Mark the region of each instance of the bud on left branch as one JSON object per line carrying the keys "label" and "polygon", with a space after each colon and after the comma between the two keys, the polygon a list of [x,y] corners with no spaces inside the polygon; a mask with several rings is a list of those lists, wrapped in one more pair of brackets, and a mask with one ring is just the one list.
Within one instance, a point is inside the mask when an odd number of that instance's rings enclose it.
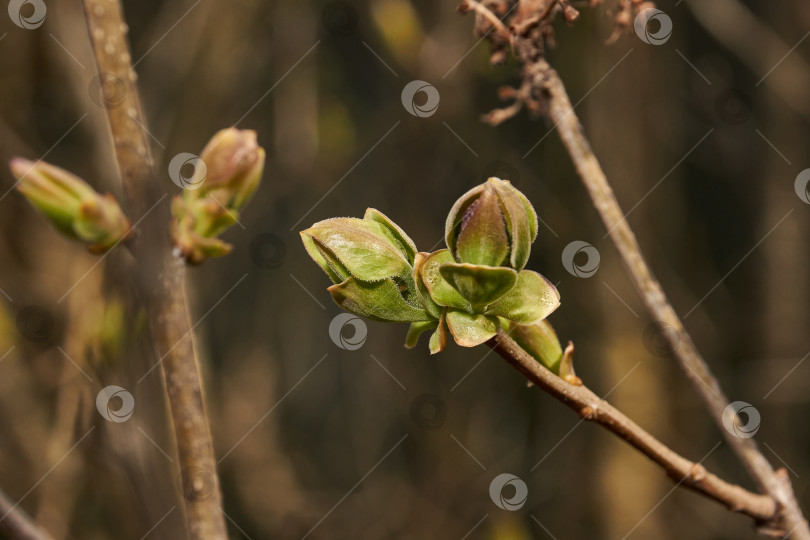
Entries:
{"label": "bud on left branch", "polygon": [[87,244],[90,252],[97,254],[104,253],[126,237],[131,228],[130,221],[124,214],[115,198],[110,194],[101,195],[82,179],[63,169],[41,161],[34,162],[18,157],[11,160],[10,169],[17,180],[16,189],[53,225],[64,235]]}

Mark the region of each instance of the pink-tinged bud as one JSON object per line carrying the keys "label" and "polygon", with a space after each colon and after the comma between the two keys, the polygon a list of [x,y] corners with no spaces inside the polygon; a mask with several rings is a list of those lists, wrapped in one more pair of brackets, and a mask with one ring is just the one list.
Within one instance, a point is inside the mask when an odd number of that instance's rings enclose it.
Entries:
{"label": "pink-tinged bud", "polygon": [[505,266],[519,271],[523,269],[529,257],[531,244],[537,235],[537,219],[535,211],[524,195],[508,182],[494,177],[469,191],[456,201],[447,218],[445,236],[448,247],[457,262],[488,266]]}
{"label": "pink-tinged bud", "polygon": [[192,199],[213,196],[225,207],[232,211],[238,211],[244,206],[259,186],[263,171],[265,159],[265,150],[258,145],[256,132],[252,130],[241,130],[234,128],[228,128],[219,131],[212,137],[200,155],[205,167],[196,169],[195,174],[206,174],[205,180],[193,178],[191,184],[202,182],[200,190],[186,190],[187,197]]}
{"label": "pink-tinged bud", "polygon": [[207,258],[225,255],[231,251],[231,246],[216,237],[239,220],[239,213],[257,189],[261,181],[265,159],[265,150],[258,145],[256,131],[228,128],[219,131],[209,140],[199,157],[205,166],[195,168],[195,172],[188,184],[196,187],[184,190],[183,195],[175,198],[172,205],[173,220],[172,231],[174,243],[189,263],[201,263]]}

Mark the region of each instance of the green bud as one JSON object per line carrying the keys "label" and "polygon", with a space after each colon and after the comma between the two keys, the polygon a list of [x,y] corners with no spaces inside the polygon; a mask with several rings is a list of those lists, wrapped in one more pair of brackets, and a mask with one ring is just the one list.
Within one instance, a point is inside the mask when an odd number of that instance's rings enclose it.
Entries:
{"label": "green bud", "polygon": [[492,337],[497,329],[493,324],[498,318],[524,325],[536,323],[544,319],[560,306],[560,296],[556,287],[540,274],[527,270],[517,272],[510,268],[455,263],[449,250],[440,250],[430,254],[418,253],[414,272],[416,285],[427,311],[436,316],[436,308],[443,308],[449,329],[459,346],[475,346]]}
{"label": "green bud", "polygon": [[[205,166],[195,169],[195,175],[190,182],[191,186],[201,182],[200,189],[188,189],[183,192],[187,200],[191,200],[209,197],[215,197],[221,205],[231,211],[238,211],[245,205],[259,186],[263,171],[265,159],[265,150],[258,145],[256,132],[252,130],[240,130],[233,127],[218,131],[209,141],[199,156]],[[197,177],[201,174],[205,174],[204,180]]]}
{"label": "green bud", "polygon": [[198,264],[207,258],[223,256],[231,251],[232,246],[216,237],[238,221],[239,213],[255,192],[261,181],[265,159],[265,150],[258,145],[255,131],[228,128],[215,133],[199,156],[205,167],[197,167],[188,185],[200,187],[184,190],[183,195],[175,197],[172,204],[173,223],[172,228],[173,241],[188,262]]}
{"label": "green bud", "polygon": [[511,321],[502,320],[505,329],[510,336],[525,350],[548,369],[572,384],[578,385],[582,384],[580,379],[576,376],[573,366],[573,355],[574,349],[573,344],[569,342],[564,352],[561,346],[555,331],[549,322],[544,320],[528,325],[521,325]]}
{"label": "green bud", "polygon": [[334,218],[319,222],[300,233],[305,246],[310,255],[336,284],[351,276],[363,281],[378,281],[394,276],[402,278],[410,277],[412,273],[412,259],[409,261],[409,253],[399,241],[395,239],[386,226],[378,222],[367,219],[349,218]]}
{"label": "green bud", "polygon": [[389,218],[375,209],[367,209],[364,218],[337,218],[321,221],[300,233],[305,248],[314,261],[322,268],[334,285],[328,289],[336,303],[348,311],[375,320],[389,322],[414,322],[413,330],[406,342],[415,344],[420,333],[437,325],[439,306],[431,306],[432,312],[428,311],[414,280],[414,262],[418,255],[413,241]]}
{"label": "green bud", "polygon": [[492,177],[482,184],[470,190],[457,200],[450,212],[446,221],[445,236],[448,247],[456,261],[475,265],[504,266],[520,271],[525,267],[529,257],[531,244],[537,235],[537,217],[533,208],[525,196],[507,181]]}
{"label": "green bud", "polygon": [[80,178],[63,169],[41,161],[33,162],[20,158],[14,158],[10,163],[11,172],[17,179],[16,189],[50,222],[61,232],[67,236],[87,244],[91,253],[104,253],[127,235],[130,229],[130,223],[113,196],[109,194],[101,195]]}
{"label": "green bud", "polygon": [[[336,303],[347,310],[373,320],[410,323],[405,347],[415,346],[421,334],[432,330],[429,342],[430,353],[434,354],[444,349],[450,335],[460,346],[473,347],[491,339],[501,326],[538,324],[561,304],[559,292],[547,279],[535,272],[524,270],[537,229],[537,217],[528,200],[507,181],[492,178],[471,190],[457,201],[446,222],[446,239],[449,248],[430,253],[420,252],[402,229],[377,210],[368,209],[363,218],[335,218],[319,222],[300,233],[307,252],[335,284],[328,289]],[[562,351],[552,351],[555,355],[555,369],[562,374],[566,356]]]}

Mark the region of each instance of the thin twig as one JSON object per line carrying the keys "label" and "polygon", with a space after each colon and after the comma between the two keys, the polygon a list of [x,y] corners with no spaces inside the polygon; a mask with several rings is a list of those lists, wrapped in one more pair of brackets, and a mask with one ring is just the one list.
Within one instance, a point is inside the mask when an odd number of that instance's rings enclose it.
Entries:
{"label": "thin twig", "polygon": [[600,398],[584,385],[575,385],[568,383],[539,363],[502,330],[486,343],[535,385],[575,411],[584,419],[594,422],[623,439],[661,467],[673,481],[720,503],[730,510],[750,516],[759,524],[770,523],[777,515],[777,506],[770,496],[753,493],[739,486],[728,483],[706,470],[703,465],[688,460],[671,449],[615,408]]}
{"label": "thin twig", "polygon": [[[134,277],[148,314],[152,334],[162,371],[171,412],[181,474],[183,495],[190,538],[210,540],[227,538],[210,429],[204,406],[204,396],[185,292],[185,264],[171,254],[166,237],[166,223],[143,224],[139,239],[131,244],[137,262]],[[140,217],[161,196],[154,173],[145,120],[141,106],[126,40],[126,28],[119,0],[83,0],[103,93],[99,98],[105,105],[115,149],[116,158],[124,189],[127,214]]]}
{"label": "thin twig", "polygon": [[[592,150],[560,77],[547,63],[544,56],[544,33],[522,36],[514,33],[513,40],[517,57],[523,64],[523,79],[530,84],[532,99],[542,99],[544,111],[553,123],[574,164],[576,169],[623,260],[632,281],[639,292],[648,310],[659,325],[668,330],[664,333],[679,364],[703,400],[710,414],[732,448],[760,489],[771,496],[780,508],[780,518],[772,520],[771,526],[802,540],[810,540],[810,530],[796,499],[786,471],[776,471],[760,451],[753,438],[740,438],[723,428],[723,417],[729,402],[705,361],[701,356],[643,257],[635,236],[624,216],[598,160]],[[525,20],[531,20],[531,2],[525,1],[520,5],[529,9],[517,9],[509,26],[514,28]],[[549,33],[551,22],[545,21]]]}
{"label": "thin twig", "polygon": [[490,10],[476,0],[463,0],[459,7],[459,11],[463,13],[469,10],[473,10],[474,11],[488,21],[496,32],[507,42],[511,42],[512,35],[500,19]]}
{"label": "thin twig", "polygon": [[0,522],[0,536],[6,537],[10,540],[53,540],[53,537],[38,524],[21,508],[12,502],[4,492],[0,489],[0,516],[4,516]]}

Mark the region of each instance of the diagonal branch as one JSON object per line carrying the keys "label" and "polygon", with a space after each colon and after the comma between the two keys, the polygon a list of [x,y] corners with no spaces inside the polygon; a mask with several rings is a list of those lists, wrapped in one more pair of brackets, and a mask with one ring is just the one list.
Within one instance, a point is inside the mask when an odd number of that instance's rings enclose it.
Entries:
{"label": "diagonal branch", "polygon": [[[512,32],[516,55],[522,63],[523,88],[528,85],[529,92],[516,92],[514,97],[545,112],[555,126],[595,207],[607,229],[622,258],[629,275],[650,313],[659,326],[672,330],[664,332],[676,359],[704,402],[713,419],[759,488],[773,498],[780,510],[780,519],[774,519],[773,527],[802,540],[810,540],[810,530],[799,506],[785,470],[776,471],[762,454],[753,438],[740,438],[724,429],[723,420],[729,402],[707,364],[700,354],[647,264],[632,230],[627,222],[603,170],[586,137],[560,77],[545,60],[544,49],[547,36],[552,34],[551,21],[544,19],[530,32],[515,32],[525,20],[535,21],[540,10],[536,1],[522,0],[508,25]],[[485,118],[503,120],[516,113],[518,108],[502,109]],[[541,12],[550,18],[554,12]],[[481,4],[477,12],[488,8]]]}
{"label": "diagonal branch", "polygon": [[604,173],[586,138],[559,76],[543,59],[538,63],[538,77],[547,96],[548,113],[573,161],[579,175],[622,258],[629,275],[651,315],[660,326],[671,330],[664,333],[677,361],[703,400],[706,407],[728,442],[760,489],[769,494],[782,508],[785,529],[792,532],[796,538],[810,539],[810,531],[799,507],[788,478],[783,469],[777,473],[760,451],[754,439],[738,437],[724,428],[723,421],[729,402],[707,364],[696,348],[693,342],[644,259],[634,234],[624,216]]}
{"label": "diagonal branch", "polygon": [[[199,362],[197,357],[185,291],[185,266],[182,260],[172,255],[167,240],[167,224],[154,221],[144,225],[132,247],[137,262],[133,276],[146,308],[169,402],[181,471],[182,489],[190,538],[210,540],[227,538],[210,429],[205,409]],[[125,35],[127,29],[119,0],[83,0],[98,71],[99,100],[105,105],[129,215],[141,216],[165,196],[158,187],[146,131],[146,122],[141,106]]]}
{"label": "diagonal branch", "polygon": [[690,461],[672,450],[618,410],[600,398],[585,386],[572,385],[550,371],[538,362],[503,331],[499,330],[498,334],[486,343],[531,382],[579,414],[582,418],[596,423],[624,440],[661,467],[673,481],[720,503],[730,510],[749,516],[761,525],[770,525],[779,517],[776,503],[770,496],[753,493],[733,484],[728,483],[706,470],[701,464]]}

